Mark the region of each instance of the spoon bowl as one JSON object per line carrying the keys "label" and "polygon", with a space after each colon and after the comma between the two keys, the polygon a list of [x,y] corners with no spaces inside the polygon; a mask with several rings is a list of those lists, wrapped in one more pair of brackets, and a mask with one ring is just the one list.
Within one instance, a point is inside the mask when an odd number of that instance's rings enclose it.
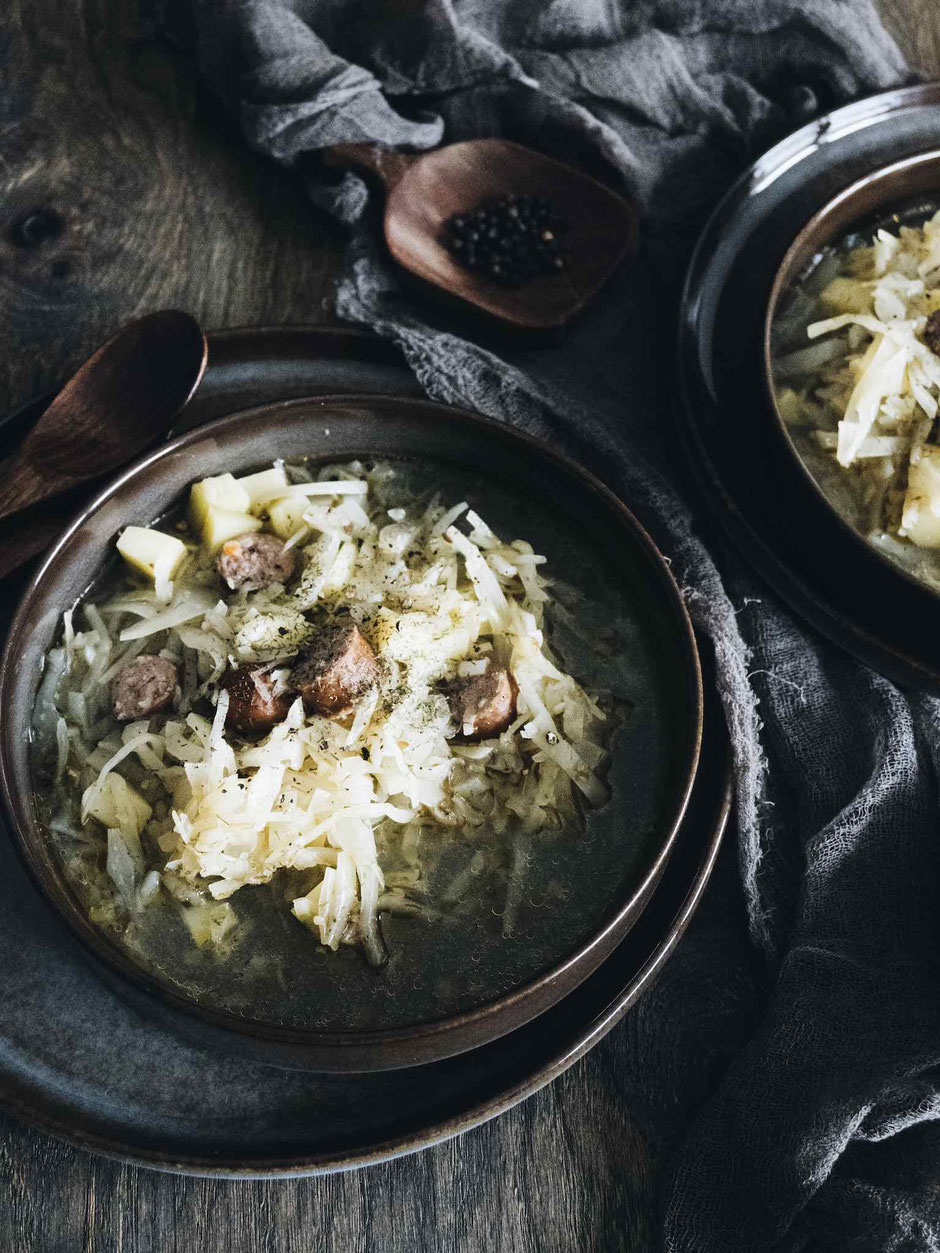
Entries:
{"label": "spoon bowl", "polygon": [[153,312],[125,326],[92,355],[58,394],[25,439],[19,450],[3,464],[0,480],[0,519],[85,482],[98,478],[132,460],[166,433],[176,416],[197,388],[206,366],[208,350],[204,333],[193,318],[179,310]]}
{"label": "spoon bowl", "polygon": [[[457,143],[422,154],[404,154],[362,145],[341,145],[325,151],[325,159],[331,164],[350,166],[370,172],[383,182],[387,196],[384,225],[385,241],[394,260],[412,275],[517,328],[545,329],[563,326],[599,290],[637,241],[637,212],[628,201],[584,173],[526,147],[505,140],[485,139]],[[507,195],[549,195],[569,222],[566,240],[570,251],[567,266],[556,274],[541,275],[520,287],[507,287],[460,266],[442,242],[447,219]]]}

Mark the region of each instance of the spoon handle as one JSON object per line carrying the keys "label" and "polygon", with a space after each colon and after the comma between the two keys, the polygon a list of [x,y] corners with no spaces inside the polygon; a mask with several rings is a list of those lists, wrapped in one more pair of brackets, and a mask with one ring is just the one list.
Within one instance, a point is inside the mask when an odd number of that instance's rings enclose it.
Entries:
{"label": "spoon handle", "polygon": [[61,480],[50,481],[29,461],[18,455],[14,455],[0,465],[0,520],[32,504],[45,500],[50,495],[62,490]]}
{"label": "spoon handle", "polygon": [[48,525],[38,523],[20,529],[0,546],[0,580],[4,579],[32,559],[50,548],[61,531],[61,522],[57,519]]}
{"label": "spoon handle", "polygon": [[381,148],[368,144],[339,144],[323,150],[321,156],[325,164],[373,174],[381,180],[387,192],[391,192],[407,171],[424,154],[407,154]]}

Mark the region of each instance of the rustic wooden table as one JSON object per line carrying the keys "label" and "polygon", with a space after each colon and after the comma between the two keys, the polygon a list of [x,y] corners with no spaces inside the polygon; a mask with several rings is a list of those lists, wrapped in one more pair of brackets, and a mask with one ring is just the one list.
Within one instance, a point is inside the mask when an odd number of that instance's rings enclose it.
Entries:
{"label": "rustic wooden table", "polygon": [[[336,228],[308,204],[294,180],[251,154],[196,80],[192,61],[141,35],[137,4],[125,0],[4,0],[0,19],[0,313],[0,412],[55,383],[111,329],[140,311],[173,305],[193,312],[206,326],[323,321],[342,243]],[[683,1074],[687,1102],[695,1103],[708,1087],[696,1049],[695,1033],[671,1055],[634,1058],[629,1078],[622,1060],[654,1038],[638,1028],[670,1001],[686,1003],[699,1032],[722,1007],[697,1005],[695,968],[676,959],[634,1013],[597,1050],[553,1085],[496,1121],[418,1156],[347,1175],[280,1183],[227,1183],[167,1176],[102,1160],[0,1117],[0,1249],[7,1253],[232,1253],[379,1250],[653,1250],[658,1226],[657,1183],[675,1143],[649,1133],[671,1097],[670,1075]],[[915,64],[940,74],[940,9],[935,0],[882,0],[887,22]],[[694,925],[701,932],[723,924],[706,901]],[[681,1126],[687,1111],[670,1108],[669,1125]],[[637,1083],[645,1061],[657,1082]]]}

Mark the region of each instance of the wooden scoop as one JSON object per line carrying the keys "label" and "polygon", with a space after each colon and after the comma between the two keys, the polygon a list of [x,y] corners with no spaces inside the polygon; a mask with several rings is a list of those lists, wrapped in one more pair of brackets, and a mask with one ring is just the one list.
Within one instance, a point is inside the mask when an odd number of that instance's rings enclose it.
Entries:
{"label": "wooden scoop", "polygon": [[130,461],[164,435],[201,380],[207,360],[206,336],[193,318],[181,311],[161,311],[144,316],[121,329],[80,368],[47,408],[15,454],[0,465],[0,519],[108,473]]}
{"label": "wooden scoop", "polygon": [[[637,240],[637,214],[631,203],[583,173],[525,147],[504,140],[486,139],[457,143],[428,153],[411,155],[355,144],[335,146],[323,152],[326,163],[367,171],[381,179],[387,194],[383,233],[392,256],[405,270],[455,297],[519,328],[557,328],[571,318],[597,292]],[[568,220],[568,264],[560,273],[540,276],[519,287],[506,287],[460,266],[442,242],[447,219],[507,194],[549,195]]]}

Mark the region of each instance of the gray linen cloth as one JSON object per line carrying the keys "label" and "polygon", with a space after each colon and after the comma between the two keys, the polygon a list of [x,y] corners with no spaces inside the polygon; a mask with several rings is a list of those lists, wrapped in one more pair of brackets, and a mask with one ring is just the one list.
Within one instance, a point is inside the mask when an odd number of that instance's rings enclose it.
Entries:
{"label": "gray linen cloth", "polygon": [[[940,754],[940,706],[908,695],[806,634],[729,554],[716,566],[682,497],[679,460],[670,424],[671,350],[679,279],[696,228],[731,178],[767,144],[820,109],[910,78],[868,0],[367,0],[195,0],[202,62],[256,149],[298,169],[313,197],[349,226],[351,241],[337,296],[338,313],[398,342],[426,392],[547,437],[597,470],[634,509],[670,556],[698,628],[711,639],[737,766],[736,858],[722,864],[693,929],[657,985],[621,1027],[625,1103],[659,1164],[664,1247],[725,1253],[774,1249],[920,1250],[940,1248],[940,1069],[937,765]],[[444,315],[402,289],[380,246],[379,209],[358,176],[339,176],[301,157],[332,144],[359,140],[419,149],[465,137],[503,135],[604,174],[641,200],[649,223],[643,252],[556,349],[460,337]],[[661,1057],[656,1073],[631,1071],[631,1057]],[[619,1246],[611,1230],[596,1247]]]}

